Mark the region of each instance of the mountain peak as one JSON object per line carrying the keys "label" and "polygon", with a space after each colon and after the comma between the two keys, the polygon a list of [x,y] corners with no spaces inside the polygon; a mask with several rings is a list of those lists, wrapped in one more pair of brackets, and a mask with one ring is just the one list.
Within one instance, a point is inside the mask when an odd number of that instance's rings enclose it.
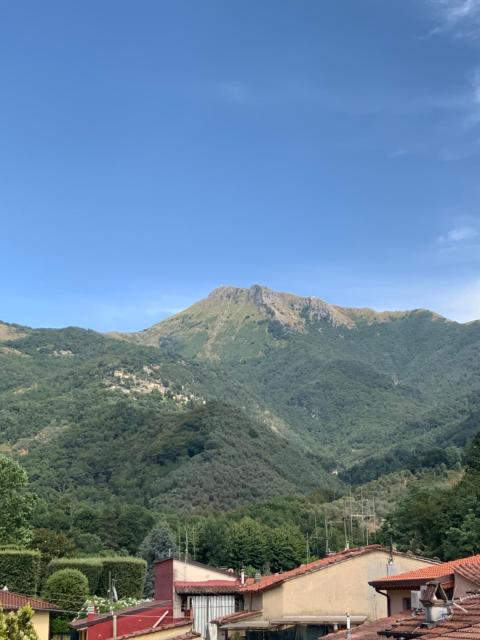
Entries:
{"label": "mountain peak", "polygon": [[212,291],[206,300],[230,303],[251,303],[264,314],[280,323],[284,327],[296,330],[303,330],[306,319],[317,320],[326,320],[335,326],[344,325],[348,327],[354,326],[353,320],[343,313],[340,307],[335,307],[316,297],[304,297],[289,293],[275,291],[265,286],[258,284],[254,284],[249,288],[239,288],[231,286],[222,286]]}

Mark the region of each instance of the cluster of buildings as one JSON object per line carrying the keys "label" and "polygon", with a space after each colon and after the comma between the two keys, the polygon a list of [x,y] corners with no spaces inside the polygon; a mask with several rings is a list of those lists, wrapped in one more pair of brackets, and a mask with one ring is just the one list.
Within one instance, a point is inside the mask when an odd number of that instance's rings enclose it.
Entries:
{"label": "cluster of buildings", "polygon": [[[480,640],[480,554],[446,563],[440,563],[408,553],[388,550],[377,544],[331,554],[287,572],[250,578],[189,560],[169,558],[155,564],[155,599],[107,614],[90,612],[86,618],[74,620],[71,625],[79,640],[190,640],[196,638],[211,640],[317,640],[320,636],[329,635],[329,640],[380,640],[384,637],[400,640],[411,640],[415,638],[455,640]],[[0,591],[0,605],[3,609],[16,608],[28,602],[35,611],[34,620],[40,640],[48,640],[48,617],[55,607],[42,601]]]}

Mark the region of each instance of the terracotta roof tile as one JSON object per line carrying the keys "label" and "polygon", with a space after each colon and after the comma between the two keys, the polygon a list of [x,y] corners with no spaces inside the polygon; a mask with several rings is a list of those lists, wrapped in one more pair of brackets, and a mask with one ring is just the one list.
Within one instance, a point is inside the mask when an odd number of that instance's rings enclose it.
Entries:
{"label": "terracotta roof tile", "polygon": [[451,607],[452,613],[447,619],[431,626],[423,626],[423,618],[410,616],[379,632],[379,635],[408,638],[420,637],[424,640],[480,640],[480,596],[466,598],[458,601]]}
{"label": "terracotta roof tile", "polygon": [[[409,613],[403,612],[392,616],[360,624],[351,628],[351,636],[352,640],[379,640],[378,632],[393,624]],[[346,636],[346,629],[341,629],[343,630],[328,634],[328,640],[345,640]]]}
{"label": "terracotta roof tile", "polygon": [[219,617],[211,622],[222,625],[223,624],[234,622],[258,616],[262,614],[262,610],[254,610],[250,611],[241,611]]}
{"label": "terracotta roof tile", "polygon": [[424,581],[433,580],[452,575],[456,569],[468,565],[476,565],[480,566],[480,555],[475,555],[453,561],[435,564],[415,570],[391,576],[386,576],[382,578],[371,581],[369,584],[376,586],[387,584],[404,583],[415,581]]}
{"label": "terracotta roof tile", "polygon": [[209,594],[232,593],[237,593],[240,588],[240,580],[207,580],[205,581],[174,581],[175,591],[180,594]]}
{"label": "terracotta roof tile", "polygon": [[20,608],[29,605],[35,610],[59,610],[56,605],[40,599],[27,596],[13,592],[0,590],[0,608],[7,610],[11,610]]}
{"label": "terracotta roof tile", "polygon": [[[180,621],[176,621],[172,623],[162,625],[132,632],[124,635],[118,636],[117,640],[125,640],[129,638],[132,638],[150,634],[164,630],[179,627],[186,626],[192,622],[187,619]],[[184,634],[176,636],[170,640],[178,640],[182,639],[195,638],[201,635],[191,631]]]}

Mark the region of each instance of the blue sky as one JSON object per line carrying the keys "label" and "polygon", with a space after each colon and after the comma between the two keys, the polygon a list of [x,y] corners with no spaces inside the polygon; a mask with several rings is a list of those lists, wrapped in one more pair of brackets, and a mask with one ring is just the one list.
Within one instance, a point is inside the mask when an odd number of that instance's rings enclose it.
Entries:
{"label": "blue sky", "polygon": [[305,295],[316,295],[336,304],[398,309],[426,306],[463,322],[480,316],[480,0],[139,0],[57,0],[0,1],[0,210],[2,239],[0,257],[0,319],[36,326],[82,325],[102,330],[134,330],[144,328],[201,297],[220,284],[248,286],[255,282]]}

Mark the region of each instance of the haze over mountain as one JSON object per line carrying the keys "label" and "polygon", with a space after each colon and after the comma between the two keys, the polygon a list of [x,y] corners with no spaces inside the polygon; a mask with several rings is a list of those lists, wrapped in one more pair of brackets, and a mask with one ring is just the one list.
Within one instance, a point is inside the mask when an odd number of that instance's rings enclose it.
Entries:
{"label": "haze over mountain", "polygon": [[22,458],[39,490],[47,497],[69,492],[78,499],[116,497],[128,501],[141,499],[148,506],[161,503],[175,509],[230,507],[270,496],[335,487],[339,482],[333,473],[350,481],[363,481],[397,468],[419,465],[430,456],[448,462],[479,428],[480,323],[458,324],[425,310],[386,312],[338,307],[314,298],[304,298],[255,285],[250,288],[221,287],[190,308],[140,333],[104,335],[83,329],[36,329],[0,323],[0,448]]}

